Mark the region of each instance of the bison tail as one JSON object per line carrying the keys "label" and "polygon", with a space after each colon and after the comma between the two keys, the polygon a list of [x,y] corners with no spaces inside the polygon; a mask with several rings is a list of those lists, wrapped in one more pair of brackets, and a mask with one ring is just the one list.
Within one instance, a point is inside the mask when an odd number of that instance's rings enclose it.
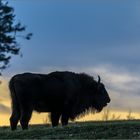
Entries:
{"label": "bison tail", "polygon": [[9,85],[10,92],[12,103],[11,104],[12,106],[12,110],[19,110],[19,105],[18,100],[16,94],[16,92],[14,84],[14,77],[10,80]]}

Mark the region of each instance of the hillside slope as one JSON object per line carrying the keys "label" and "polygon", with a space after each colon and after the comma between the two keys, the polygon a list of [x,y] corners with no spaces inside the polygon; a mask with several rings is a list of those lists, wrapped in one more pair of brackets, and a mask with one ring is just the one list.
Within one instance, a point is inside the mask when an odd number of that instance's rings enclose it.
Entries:
{"label": "hillside slope", "polygon": [[45,139],[90,139],[108,139],[119,138],[124,139],[122,138],[129,139],[140,138],[140,121],[138,120],[134,120],[136,121],[118,121],[98,122],[84,122],[72,123],[65,127],[61,127],[61,126],[55,128],[51,128],[51,126],[45,125],[33,125],[29,127],[29,130],[22,131],[20,127],[17,128],[19,129],[13,132],[12,132],[9,127],[0,127],[0,139]]}

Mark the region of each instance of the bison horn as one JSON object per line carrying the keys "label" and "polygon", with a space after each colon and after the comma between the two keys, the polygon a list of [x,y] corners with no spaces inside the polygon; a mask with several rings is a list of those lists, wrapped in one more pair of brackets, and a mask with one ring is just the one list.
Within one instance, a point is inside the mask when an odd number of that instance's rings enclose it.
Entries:
{"label": "bison horn", "polygon": [[100,84],[101,79],[99,75],[98,76],[98,84]]}

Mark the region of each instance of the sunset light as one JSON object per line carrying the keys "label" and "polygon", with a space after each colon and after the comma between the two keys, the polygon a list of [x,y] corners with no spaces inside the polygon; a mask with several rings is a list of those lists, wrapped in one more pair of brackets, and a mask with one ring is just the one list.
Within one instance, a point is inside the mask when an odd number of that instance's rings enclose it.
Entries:
{"label": "sunset light", "polygon": [[36,139],[40,138],[45,139],[118,139],[134,139],[140,138],[140,0],[115,0],[51,0],[0,0],[0,138],[5,139],[19,139],[23,138]]}

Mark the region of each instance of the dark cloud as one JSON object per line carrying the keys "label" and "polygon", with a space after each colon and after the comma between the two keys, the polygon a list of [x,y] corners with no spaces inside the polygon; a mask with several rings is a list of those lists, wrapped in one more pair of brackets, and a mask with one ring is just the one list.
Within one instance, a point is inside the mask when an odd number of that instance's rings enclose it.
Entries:
{"label": "dark cloud", "polygon": [[[138,0],[133,0],[135,1],[128,0],[127,3],[123,1],[115,1],[107,0],[106,2],[94,0],[95,1],[77,2],[74,1],[68,2],[63,1],[54,3],[50,1],[36,2],[32,3],[32,1],[22,1],[22,5],[17,1],[9,1],[15,8],[15,14],[20,18],[22,18],[26,21],[24,21],[35,35],[31,41],[27,43],[22,41],[22,51],[25,56],[21,59],[13,59],[13,64],[14,68],[12,68],[6,73],[17,71],[38,71],[39,67],[50,66],[56,66],[60,67],[71,66],[83,66],[87,67],[92,66],[99,64],[109,64],[124,67],[130,69],[134,66],[136,68],[139,63],[140,59],[139,55],[140,49],[139,50],[140,38],[140,9],[140,5]],[[36,9],[39,9],[37,14]],[[26,5],[26,9],[24,8]]]}

